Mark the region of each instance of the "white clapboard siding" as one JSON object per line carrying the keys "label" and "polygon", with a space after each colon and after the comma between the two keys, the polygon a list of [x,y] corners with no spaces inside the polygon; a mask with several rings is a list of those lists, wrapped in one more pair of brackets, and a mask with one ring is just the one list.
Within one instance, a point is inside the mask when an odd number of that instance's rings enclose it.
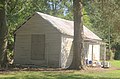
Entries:
{"label": "white clapboard siding", "polygon": [[15,57],[14,60],[15,62],[13,63],[20,64],[25,64],[29,63],[30,59],[29,61],[30,47],[31,49],[30,45],[31,46],[30,42],[31,43],[30,37],[31,39],[30,35],[17,35],[16,38],[15,42],[16,40],[15,45],[15,47],[14,52],[15,50],[14,57]]}

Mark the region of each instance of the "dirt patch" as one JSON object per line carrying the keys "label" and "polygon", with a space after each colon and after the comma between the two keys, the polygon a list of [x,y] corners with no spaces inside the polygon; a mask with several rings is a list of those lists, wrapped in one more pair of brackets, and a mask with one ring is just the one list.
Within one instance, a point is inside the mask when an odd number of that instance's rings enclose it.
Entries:
{"label": "dirt patch", "polygon": [[104,72],[108,71],[119,70],[120,68],[113,67],[107,68],[94,67],[86,67],[85,70],[81,70],[84,72],[91,72],[89,73],[96,72]]}

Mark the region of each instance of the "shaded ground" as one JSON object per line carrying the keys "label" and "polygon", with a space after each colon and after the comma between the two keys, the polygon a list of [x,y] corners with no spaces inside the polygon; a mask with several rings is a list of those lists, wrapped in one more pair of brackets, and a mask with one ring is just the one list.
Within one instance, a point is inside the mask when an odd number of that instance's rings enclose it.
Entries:
{"label": "shaded ground", "polygon": [[9,72],[12,71],[10,72],[15,71],[41,71],[45,72],[46,70],[46,72],[50,71],[55,72],[71,72],[75,71],[86,72],[103,72],[107,71],[120,70],[120,67],[115,67],[113,66],[109,68],[93,67],[85,67],[85,69],[83,70],[67,70],[59,68],[12,68],[4,70],[0,70],[1,74],[3,72]]}

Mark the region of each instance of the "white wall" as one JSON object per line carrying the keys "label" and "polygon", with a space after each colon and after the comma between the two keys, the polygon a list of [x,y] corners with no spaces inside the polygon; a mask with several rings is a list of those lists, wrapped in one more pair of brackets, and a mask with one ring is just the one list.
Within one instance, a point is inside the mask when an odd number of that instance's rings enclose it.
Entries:
{"label": "white wall", "polygon": [[92,45],[89,44],[88,53],[88,61],[92,61]]}
{"label": "white wall", "polygon": [[100,45],[93,45],[93,57],[94,61],[99,61],[100,59]]}
{"label": "white wall", "polygon": [[93,58],[93,61],[99,61],[100,59],[100,45],[98,44],[95,45],[94,43],[93,48],[93,57],[92,55],[92,44],[89,44],[88,53],[88,61],[92,61],[92,56]]}

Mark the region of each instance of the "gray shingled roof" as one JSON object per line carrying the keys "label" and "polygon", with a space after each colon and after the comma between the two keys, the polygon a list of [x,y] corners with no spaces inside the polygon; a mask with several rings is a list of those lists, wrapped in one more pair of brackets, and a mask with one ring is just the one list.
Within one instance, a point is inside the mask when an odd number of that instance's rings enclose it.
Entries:
{"label": "gray shingled roof", "polygon": [[[49,15],[38,12],[35,12],[38,14],[43,18],[48,21],[56,28],[62,33],[67,34],[73,36],[74,34],[74,22],[72,21],[67,20],[56,17]],[[84,36],[86,39],[93,40],[103,40],[100,38],[87,28],[88,27],[83,26]]]}

